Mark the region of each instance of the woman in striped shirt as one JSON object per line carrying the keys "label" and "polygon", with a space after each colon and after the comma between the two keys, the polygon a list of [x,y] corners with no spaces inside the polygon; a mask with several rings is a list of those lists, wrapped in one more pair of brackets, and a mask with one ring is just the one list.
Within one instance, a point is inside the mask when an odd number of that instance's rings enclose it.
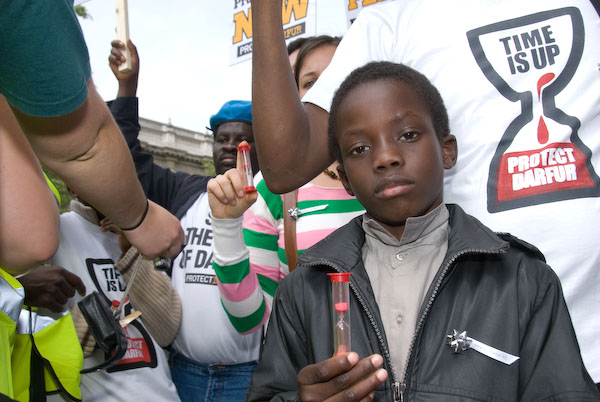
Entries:
{"label": "woman in striped shirt", "polygon": [[[270,192],[260,173],[255,176],[255,185],[258,192],[253,195],[235,196],[236,191],[243,186],[240,172],[233,169],[214,179],[207,185],[213,221],[214,241],[213,265],[217,274],[222,303],[234,327],[241,333],[255,332],[267,321],[273,296],[280,280],[290,272],[285,250],[284,215],[289,213],[284,210],[283,196]],[[298,190],[295,196],[297,200],[295,226],[297,251],[298,255],[365,211],[362,205],[345,191],[336,173],[336,165],[334,164]],[[320,36],[308,39],[301,47],[296,60],[295,76],[300,98],[306,93],[329,63],[340,39],[327,36]]]}

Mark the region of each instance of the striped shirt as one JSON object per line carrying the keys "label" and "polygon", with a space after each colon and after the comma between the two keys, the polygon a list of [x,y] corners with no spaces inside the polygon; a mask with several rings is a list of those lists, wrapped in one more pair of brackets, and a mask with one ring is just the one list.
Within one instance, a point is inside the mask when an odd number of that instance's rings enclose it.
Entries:
{"label": "striped shirt", "polygon": [[[243,215],[243,237],[241,232],[242,219],[213,219],[214,243],[213,265],[221,292],[221,301],[234,327],[241,333],[253,332],[258,329],[267,321],[274,294],[280,280],[289,273],[284,247],[283,197],[269,191],[260,173],[254,178],[259,197],[254,205]],[[297,206],[301,211],[311,208],[311,212],[301,213],[296,223],[298,255],[356,217],[364,213],[364,207],[343,188],[323,188],[309,183],[299,188]]]}

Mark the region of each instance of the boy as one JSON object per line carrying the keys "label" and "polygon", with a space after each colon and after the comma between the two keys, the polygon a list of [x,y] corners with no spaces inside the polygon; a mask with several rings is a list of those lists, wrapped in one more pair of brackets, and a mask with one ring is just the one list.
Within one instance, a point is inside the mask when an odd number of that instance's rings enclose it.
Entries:
{"label": "boy", "polygon": [[[461,150],[456,166],[445,174],[444,202],[457,204],[494,231],[507,231],[536,245],[559,277],[587,370],[600,388],[600,319],[590,319],[589,311],[600,311],[600,248],[597,240],[600,236],[600,153],[600,73],[597,67],[600,53],[600,2],[596,0],[503,0],[499,1],[415,0],[377,2],[363,9],[344,36],[329,66],[301,102],[295,93],[293,74],[287,64],[281,20],[281,1],[265,0],[252,4],[254,133],[264,179],[273,193],[284,193],[304,184],[335,159],[328,151],[327,120],[333,94],[350,72],[370,61],[383,60],[406,64],[428,77],[443,96]],[[552,61],[533,54],[543,48],[561,51]],[[558,171],[575,167],[578,172],[567,179]],[[515,71],[517,52],[524,66]],[[516,167],[505,165],[508,160],[522,162]],[[568,159],[560,157],[572,150],[574,157]],[[558,161],[545,155],[559,153]],[[524,186],[523,177],[531,180]]]}
{"label": "boy", "polygon": [[[455,205],[443,205],[443,170],[453,168],[457,156],[456,139],[450,134],[447,113],[439,93],[424,76],[403,65],[381,62],[358,68],[341,84],[332,103],[329,122],[329,135],[340,165],[338,171],[346,189],[362,203],[367,211],[300,256],[297,270],[282,281],[275,297],[264,350],[246,400],[355,400],[466,401],[600,400],[599,395],[584,367],[558,280],[537,249],[507,234],[495,234]],[[352,353],[333,357],[330,281],[327,272],[350,272]]]}

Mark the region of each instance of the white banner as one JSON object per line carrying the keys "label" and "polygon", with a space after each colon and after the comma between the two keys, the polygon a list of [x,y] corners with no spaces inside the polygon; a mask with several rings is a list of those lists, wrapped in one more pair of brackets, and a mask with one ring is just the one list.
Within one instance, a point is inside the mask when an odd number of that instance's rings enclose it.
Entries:
{"label": "white banner", "polygon": [[[352,24],[360,12],[363,8],[374,4],[378,4],[387,0],[346,0],[346,18],[348,27]],[[396,1],[402,1],[398,0]]]}
{"label": "white banner", "polygon": [[[316,33],[316,0],[284,0],[282,3],[282,23],[286,42],[305,36],[314,36]],[[250,0],[231,0],[233,6],[232,13],[233,15],[231,27],[232,35],[232,44],[230,62],[230,66],[251,59],[252,51],[252,9]]]}

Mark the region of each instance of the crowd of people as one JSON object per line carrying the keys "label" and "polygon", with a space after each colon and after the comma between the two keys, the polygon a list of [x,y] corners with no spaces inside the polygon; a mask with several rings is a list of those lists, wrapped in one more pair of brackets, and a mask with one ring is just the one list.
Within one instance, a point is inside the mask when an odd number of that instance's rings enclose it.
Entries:
{"label": "crowd of people", "polygon": [[[600,321],[600,251],[594,217],[600,216],[599,139],[600,119],[600,9],[596,0],[492,1],[395,0],[364,9],[342,39],[324,35],[285,42],[281,26],[281,0],[253,2],[252,100],[229,100],[210,118],[215,178],[161,168],[141,146],[137,93],[140,58],[133,42],[112,41],[108,61],[118,83],[117,98],[106,103],[94,89],[85,41],[71,2],[0,2],[0,85],[0,401],[78,400],[89,401],[261,401],[265,400],[490,401],[600,401]],[[350,332],[350,351],[335,353],[331,273],[349,277],[349,306],[343,307]],[[41,164],[60,175],[73,194],[69,212],[58,214],[56,198],[42,172]],[[132,68],[121,72],[127,47]],[[250,148],[249,162],[241,157],[239,146]],[[247,182],[249,163],[255,190]]]}

